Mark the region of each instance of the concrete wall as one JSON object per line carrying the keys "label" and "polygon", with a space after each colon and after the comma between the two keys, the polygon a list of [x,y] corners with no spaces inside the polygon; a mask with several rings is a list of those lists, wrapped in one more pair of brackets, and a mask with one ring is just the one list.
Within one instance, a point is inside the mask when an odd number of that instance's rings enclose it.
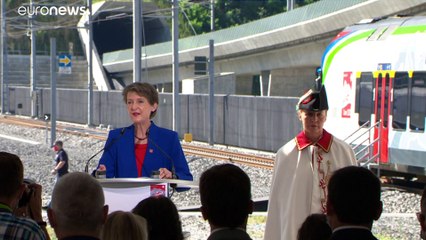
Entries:
{"label": "concrete wall", "polygon": [[309,67],[303,67],[283,69],[272,70],[271,73],[272,83],[271,92],[271,96],[289,96],[296,97],[301,96],[308,90],[313,87],[315,76],[315,66]]}
{"label": "concrete wall", "polygon": [[[254,55],[241,55],[224,59],[215,59],[215,75],[231,72],[235,74],[235,81],[236,86],[234,94],[245,95],[252,95],[253,83],[253,77],[260,75],[264,71],[271,71],[272,77],[271,96],[301,96],[297,94],[306,91],[306,82],[312,82],[315,78],[315,68],[321,65],[321,59],[324,51],[331,38],[326,38],[315,42],[280,48],[268,51],[263,51]],[[146,70],[145,66],[150,64],[153,59],[142,59],[142,79],[152,84],[160,84],[171,85],[172,73],[171,65],[163,66]],[[195,79],[198,77],[194,73],[194,63],[180,63],[179,72],[181,79]],[[132,72],[125,72],[113,73],[119,78],[128,83],[132,83]],[[198,55],[208,55],[207,49],[204,54]],[[301,84],[301,81],[305,83]]]}
{"label": "concrete wall", "polygon": [[[233,95],[215,95],[215,104],[214,143],[270,151],[274,152],[286,142],[295,136],[301,128],[299,121],[296,116],[295,106],[298,98],[279,97],[239,96]],[[181,94],[180,99],[180,105],[181,111],[180,115],[181,123],[179,134],[182,139],[184,133],[193,133],[193,140],[208,142],[210,128],[209,121],[208,94]],[[131,125],[120,91],[112,91],[108,92],[94,91],[94,100],[93,125],[111,125],[115,128]],[[87,91],[81,90],[57,89],[57,120],[82,124],[87,124]],[[9,107],[11,114],[30,116],[31,110],[30,106],[29,87],[9,87],[10,96]],[[154,121],[159,126],[172,129],[172,101],[173,95],[169,93],[160,93],[159,109]],[[44,88],[39,90],[38,118],[50,112],[50,89]],[[18,108],[18,104],[22,104],[22,108]]]}
{"label": "concrete wall", "polygon": [[[198,93],[209,94],[209,75],[205,76],[201,76],[196,78],[182,80],[182,94],[188,94]],[[236,94],[236,88],[235,73],[227,73],[225,74],[219,74],[215,76],[214,83],[214,89],[216,94]]]}
{"label": "concrete wall", "polygon": [[[7,80],[8,84],[15,86],[30,86],[30,55],[7,55]],[[88,75],[87,62],[84,57],[72,56],[72,74],[57,74],[57,87],[68,88],[78,88],[82,89],[87,88]],[[36,87],[50,87],[50,56],[44,55],[36,55]]]}

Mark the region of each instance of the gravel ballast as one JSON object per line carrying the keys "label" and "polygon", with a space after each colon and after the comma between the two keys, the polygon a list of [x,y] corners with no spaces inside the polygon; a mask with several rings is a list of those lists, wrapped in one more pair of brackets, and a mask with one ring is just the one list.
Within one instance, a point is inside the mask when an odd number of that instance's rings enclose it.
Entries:
{"label": "gravel ballast", "polygon": [[[0,123],[0,151],[7,151],[18,155],[23,160],[25,172],[24,177],[33,179],[43,186],[43,204],[48,204],[56,176],[49,173],[54,166],[54,153],[50,147],[50,140],[46,142],[46,137],[51,135],[44,129],[37,129]],[[419,211],[420,195],[387,188],[383,188],[382,197],[384,204],[384,211],[379,221],[374,223],[373,232],[382,239],[419,239],[419,233],[420,227],[416,219],[415,212]],[[64,148],[68,153],[70,161],[70,172],[83,171],[87,160],[104,146],[104,141],[66,133],[57,132],[56,139],[64,141]],[[200,213],[190,213],[182,212],[181,217],[183,229],[190,236],[186,239],[196,240],[206,239],[210,230],[207,222],[203,220]],[[252,182],[252,193],[253,199],[268,197],[272,170],[241,166],[250,177]],[[263,239],[263,235],[266,213],[254,213],[248,222],[248,231],[253,239]],[[174,193],[172,199],[179,208],[199,205],[198,190],[190,190],[185,192]],[[203,171],[211,166],[225,162],[187,156],[190,168],[196,181]],[[91,161],[90,170],[96,166],[101,153]],[[255,154],[265,154],[255,151],[251,151]],[[20,140],[12,139],[8,137],[20,138]],[[28,140],[27,143],[21,140]],[[235,151],[245,151],[236,149]]]}

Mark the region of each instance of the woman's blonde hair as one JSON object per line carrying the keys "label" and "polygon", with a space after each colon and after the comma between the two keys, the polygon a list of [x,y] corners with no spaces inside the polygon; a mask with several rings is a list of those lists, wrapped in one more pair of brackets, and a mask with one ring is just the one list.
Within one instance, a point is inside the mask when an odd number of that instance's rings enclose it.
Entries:
{"label": "woman's blonde hair", "polygon": [[148,233],[147,224],[146,220],[142,217],[130,212],[116,211],[109,214],[106,222],[102,230],[101,239],[106,240],[124,240],[133,239],[144,240],[148,240]]}

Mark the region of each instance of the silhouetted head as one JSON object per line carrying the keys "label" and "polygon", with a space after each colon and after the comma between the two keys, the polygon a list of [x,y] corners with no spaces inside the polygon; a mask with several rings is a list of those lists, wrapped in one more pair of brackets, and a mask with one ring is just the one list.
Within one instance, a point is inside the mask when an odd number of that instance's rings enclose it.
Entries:
{"label": "silhouetted head", "polygon": [[241,227],[245,228],[248,216],[253,210],[253,202],[251,199],[251,186],[250,179],[246,173],[240,168],[231,164],[215,165],[202,173],[199,182],[199,187],[202,213],[204,218],[208,220],[211,226],[218,227],[231,227],[229,228]]}

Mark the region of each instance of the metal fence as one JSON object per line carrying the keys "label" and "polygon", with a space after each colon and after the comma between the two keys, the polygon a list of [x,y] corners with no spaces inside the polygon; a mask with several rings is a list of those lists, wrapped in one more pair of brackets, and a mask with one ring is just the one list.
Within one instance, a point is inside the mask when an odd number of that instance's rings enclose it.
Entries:
{"label": "metal fence", "polygon": [[[291,97],[270,97],[223,95],[215,95],[215,110],[214,143],[274,152],[286,142],[295,136],[300,131],[301,126],[296,114],[295,106],[298,99]],[[180,94],[181,124],[178,132],[181,139],[185,133],[191,133],[196,141],[208,142],[210,128],[209,124],[208,99],[208,94],[192,94],[188,95]],[[97,126],[98,124],[111,125],[115,128],[123,127],[131,124],[125,105],[122,99],[121,91],[112,91],[106,92],[94,91],[93,106],[93,124]],[[86,90],[66,89],[57,89],[56,99],[57,113],[56,120],[87,125],[88,99]],[[11,114],[31,116],[31,102],[30,89],[26,87],[9,87],[9,110]],[[169,93],[160,93],[158,113],[153,120],[158,126],[172,129],[172,103],[173,95]],[[39,118],[50,111],[50,88],[37,89],[37,107],[36,111]]]}

